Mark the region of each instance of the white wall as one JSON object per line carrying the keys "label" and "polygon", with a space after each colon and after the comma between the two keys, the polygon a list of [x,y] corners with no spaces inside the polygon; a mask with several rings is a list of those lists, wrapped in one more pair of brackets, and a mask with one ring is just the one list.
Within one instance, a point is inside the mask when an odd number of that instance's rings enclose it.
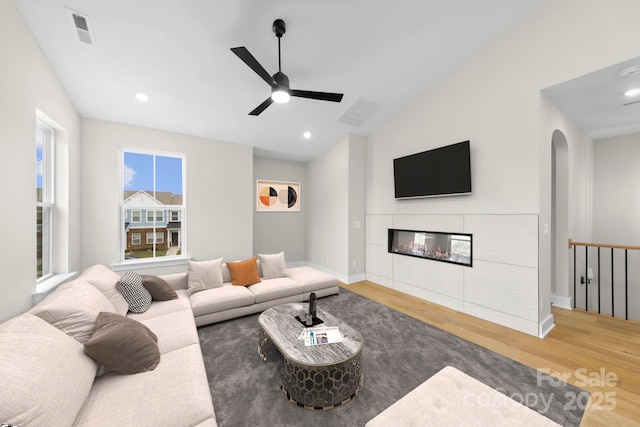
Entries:
{"label": "white wall", "polygon": [[254,204],[253,209],[253,222],[254,226],[253,245],[253,254],[261,253],[266,254],[284,251],[288,266],[304,265],[306,258],[306,215],[307,209],[305,197],[307,193],[306,182],[306,163],[255,156],[253,173],[254,183],[254,201],[255,199],[255,182],[260,179],[278,181],[299,182],[302,195],[300,199],[301,210],[297,212],[257,212]]}
{"label": "white wall", "polygon": [[118,153],[121,146],[145,148],[186,154],[186,171],[187,235],[188,255],[197,260],[204,260],[223,257],[227,260],[244,259],[253,255],[253,185],[253,151],[251,147],[127,125],[82,118],[82,137],[83,141],[82,161],[82,255],[81,266],[85,268],[96,263],[109,265],[118,262],[120,252],[118,230],[118,205],[120,198],[118,183]]}
{"label": "white wall", "polygon": [[[341,282],[350,283],[364,279],[365,250],[364,244],[365,158],[366,147],[364,137],[352,134],[346,134],[323,155],[307,163],[307,189],[305,198],[307,214],[307,261],[309,265],[337,276]],[[354,222],[358,222],[360,226],[354,226]]]}
{"label": "white wall", "polygon": [[32,295],[36,289],[35,135],[36,108],[40,110],[56,123],[64,131],[56,131],[60,149],[56,151],[56,161],[69,166],[58,189],[61,206],[55,215],[63,227],[59,238],[64,244],[65,251],[55,262],[56,272],[63,273],[75,270],[79,267],[79,169],[79,117],[41,51],[12,2],[2,0],[0,4],[0,55],[2,59],[0,69],[0,145],[3,154],[0,159],[0,197],[4,205],[0,212],[0,225],[2,232],[2,244],[0,248],[0,269],[2,276],[0,283],[0,322],[31,307]]}
{"label": "white wall", "polygon": [[[595,141],[594,160],[593,219],[593,235],[592,242],[611,245],[640,246],[640,175],[638,171],[638,159],[640,159],[640,132],[629,135],[604,139]],[[628,300],[628,314],[631,319],[640,320],[640,250],[629,250],[627,254]],[[615,312],[617,316],[625,317],[624,250],[616,250],[614,254]],[[601,311],[611,314],[611,253],[609,249],[602,249],[600,270],[601,302]],[[590,309],[597,310],[597,285],[598,271],[596,250],[590,250],[589,265],[593,268],[595,277],[589,293]],[[584,297],[577,300],[584,304]]]}
{"label": "white wall", "polygon": [[349,242],[348,238],[349,226],[348,214],[349,210],[348,192],[349,174],[349,136],[345,135],[320,157],[307,163],[307,190],[303,195],[307,212],[306,234],[307,242],[307,263],[324,271],[333,273],[343,282],[348,281]]}
{"label": "white wall", "polygon": [[594,164],[593,229],[593,240],[597,243],[640,246],[640,173],[638,173],[640,154],[640,132],[629,135],[599,140],[595,141]]}
{"label": "white wall", "polygon": [[349,239],[349,263],[348,270],[349,274],[348,283],[364,280],[366,278],[365,273],[365,217],[366,195],[366,138],[353,134],[348,135],[349,141],[349,151],[348,155],[349,173],[349,193],[348,197],[349,209],[348,215]]}
{"label": "white wall", "polygon": [[[383,228],[394,222],[397,215],[441,215],[437,222],[424,224],[428,231],[443,222],[454,226],[458,217],[471,215],[486,216],[490,222],[502,216],[507,234],[529,235],[531,223],[517,225],[517,217],[536,218],[536,237],[519,242],[522,252],[538,254],[539,242],[544,240],[539,256],[547,258],[531,267],[533,280],[524,280],[520,293],[511,293],[507,299],[500,293],[514,284],[508,268],[499,262],[474,263],[473,275],[482,278],[487,288],[480,309],[466,305],[468,293],[465,287],[465,311],[535,335],[540,334],[541,325],[548,321],[548,300],[540,308],[540,296],[549,294],[550,249],[547,236],[540,232],[540,225],[550,221],[551,136],[554,130],[554,114],[545,111],[545,102],[540,95],[540,89],[636,56],[640,27],[634,22],[640,11],[640,3],[628,0],[583,2],[578,0],[557,0],[547,2],[513,29],[417,99],[399,114],[369,135],[367,151],[367,227],[367,236],[381,236]],[[399,201],[393,199],[392,159],[401,156],[461,141],[471,139],[473,195],[446,198]],[[570,179],[579,201],[571,203],[570,230],[586,230],[588,220],[583,209],[589,204],[577,182],[585,176],[589,157],[588,149],[580,148],[570,155]],[[367,251],[367,277],[388,277],[395,280],[393,265],[387,264],[387,276],[370,270],[371,265],[385,264]],[[431,291],[447,296],[451,287],[460,289],[462,280],[459,275],[456,283],[444,282]],[[496,234],[484,233],[482,245],[497,248],[503,243]],[[422,277],[439,274],[440,263],[424,261],[425,265]],[[521,307],[524,314],[509,318],[510,307]],[[423,286],[424,278],[414,278],[414,286]],[[509,227],[525,227],[513,231]],[[394,281],[387,281],[387,285],[394,286]],[[533,322],[530,313],[537,313]],[[474,244],[479,241],[474,234]]]}

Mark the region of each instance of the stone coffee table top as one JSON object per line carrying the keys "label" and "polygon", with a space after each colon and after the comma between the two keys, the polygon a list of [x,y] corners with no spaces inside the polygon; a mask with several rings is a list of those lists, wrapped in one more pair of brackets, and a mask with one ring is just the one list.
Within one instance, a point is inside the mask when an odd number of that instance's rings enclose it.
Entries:
{"label": "stone coffee table top", "polygon": [[343,342],[310,346],[305,346],[304,340],[299,338],[305,326],[297,320],[296,316],[304,317],[308,309],[308,303],[291,303],[276,306],[264,311],[258,318],[260,326],[284,357],[299,364],[307,366],[324,366],[336,364],[347,360],[351,358],[362,350],[364,341],[360,333],[347,324],[328,313],[319,307],[317,309],[317,317],[323,320],[324,324],[316,325],[315,328],[321,328],[322,326],[333,327],[337,326],[343,337]]}

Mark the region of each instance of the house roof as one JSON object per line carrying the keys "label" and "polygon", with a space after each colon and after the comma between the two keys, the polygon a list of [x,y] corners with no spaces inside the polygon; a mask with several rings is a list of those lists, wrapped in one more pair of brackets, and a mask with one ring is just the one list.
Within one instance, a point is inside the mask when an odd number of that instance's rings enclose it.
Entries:
{"label": "house roof", "polygon": [[178,194],[174,194],[170,192],[157,192],[141,190],[124,190],[124,199],[125,201],[129,200],[137,194],[143,193],[154,199],[158,204],[163,205],[182,205],[183,201],[182,195]]}

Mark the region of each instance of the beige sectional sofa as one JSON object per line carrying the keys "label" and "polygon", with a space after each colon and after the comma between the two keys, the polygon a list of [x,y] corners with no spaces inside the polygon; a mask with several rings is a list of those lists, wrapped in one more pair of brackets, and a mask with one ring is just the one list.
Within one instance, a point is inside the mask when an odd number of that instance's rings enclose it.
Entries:
{"label": "beige sectional sofa", "polygon": [[[175,291],[175,299],[151,302],[147,310],[141,313],[129,312],[131,301],[124,299],[115,285],[122,277],[102,265],[91,266],[76,279],[60,286],[28,312],[0,324],[0,423],[21,426],[143,426],[216,427],[215,413],[198,338],[196,325],[202,325],[261,311],[268,307],[282,303],[307,300],[313,290],[319,297],[338,292],[338,280],[309,267],[287,269],[283,277],[264,278],[258,283],[247,286],[232,285],[229,270],[223,263],[222,283],[195,291],[191,288],[189,272],[159,276]],[[88,347],[95,339],[106,316],[141,325],[158,342],[154,350],[160,354],[157,366],[129,375],[107,370],[88,355]],[[136,354],[123,356],[115,352],[119,362],[136,364]],[[129,323],[123,323],[122,328],[128,330]],[[126,338],[117,342],[129,343]]]}

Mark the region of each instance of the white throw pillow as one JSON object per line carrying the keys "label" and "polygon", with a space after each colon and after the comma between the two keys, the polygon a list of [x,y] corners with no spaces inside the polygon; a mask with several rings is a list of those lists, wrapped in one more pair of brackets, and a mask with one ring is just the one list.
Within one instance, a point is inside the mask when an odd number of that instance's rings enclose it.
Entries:
{"label": "white throw pillow", "polygon": [[222,266],[223,258],[218,258],[218,259],[206,261],[188,261],[188,289],[190,293],[223,286],[223,281]]}
{"label": "white throw pillow", "polygon": [[262,276],[265,280],[274,278],[285,277],[287,268],[286,267],[284,252],[281,252],[276,254],[258,254]]}

